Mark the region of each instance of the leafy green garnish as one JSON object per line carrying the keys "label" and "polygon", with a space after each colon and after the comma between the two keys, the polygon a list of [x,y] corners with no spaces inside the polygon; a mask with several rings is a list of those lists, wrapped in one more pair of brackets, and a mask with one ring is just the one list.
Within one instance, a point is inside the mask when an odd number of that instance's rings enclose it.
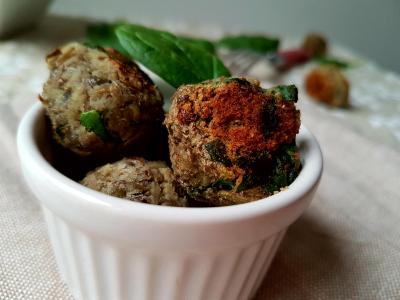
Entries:
{"label": "leafy green garnish", "polygon": [[222,163],[223,165],[228,166],[232,166],[232,163],[226,153],[226,148],[222,141],[218,139],[204,145],[205,148],[210,156],[211,160]]}
{"label": "leafy green garnish", "polygon": [[115,29],[124,23],[107,24],[103,23],[101,24],[97,24],[89,25],[87,29],[86,36],[85,44],[90,47],[109,47],[114,49],[120,52],[125,55],[127,55],[127,53],[120,43],[115,33]]}
{"label": "leafy green garnish", "polygon": [[233,181],[228,180],[224,179],[218,179],[218,180],[206,186],[195,187],[189,188],[187,190],[188,195],[191,197],[195,198],[200,196],[201,194],[209,189],[213,189],[214,191],[227,190],[232,190],[235,186],[235,182]]}
{"label": "leafy green garnish", "polygon": [[[124,22],[120,22],[116,23],[104,23],[92,24],[87,27],[85,44],[90,47],[110,47],[124,54],[127,54],[124,48],[120,44],[115,32],[116,28],[121,25],[128,24]],[[210,41],[205,39],[186,36],[178,36],[183,40],[187,41],[189,43],[213,54],[215,53],[215,48],[214,43]]]}
{"label": "leafy green garnish", "polygon": [[189,37],[187,36],[180,36],[178,37],[182,39],[189,43],[213,54],[215,54],[216,51],[215,46],[211,41],[205,39]]}
{"label": "leafy green garnish", "polygon": [[220,179],[210,185],[208,188],[211,188],[218,191],[219,190],[231,190],[234,188],[235,184],[234,182],[228,180],[222,179]]}
{"label": "leafy green garnish", "polygon": [[92,111],[82,112],[80,115],[80,121],[81,125],[85,127],[88,131],[93,132],[98,136],[105,142],[111,140],[109,133],[108,133],[104,124],[101,116],[98,111],[94,110],[90,110]]}
{"label": "leafy green garnish", "polygon": [[167,32],[148,28],[138,25],[129,24],[116,27],[116,34],[120,43],[131,58],[138,61],[158,75],[174,87],[178,87],[183,84],[196,83],[222,76],[230,76],[230,73],[218,57],[198,47],[193,45],[185,40]]}
{"label": "leafy green garnish", "polygon": [[326,65],[330,65],[335,66],[339,68],[347,68],[351,65],[347,62],[336,58],[324,56],[320,57],[315,58],[315,61],[320,64]]}
{"label": "leafy green garnish", "polygon": [[248,50],[256,52],[261,53],[273,52],[277,50],[279,45],[279,39],[260,35],[238,35],[234,36],[228,36],[224,37],[217,42],[217,46],[222,48],[226,48],[236,50]]}
{"label": "leafy green garnish", "polygon": [[300,171],[301,165],[298,153],[298,147],[294,144],[292,145],[285,145],[279,150],[275,159],[274,167],[273,171],[266,184],[264,184],[264,188],[268,193],[272,193],[280,190],[280,189],[289,185],[295,180]]}
{"label": "leafy green garnish", "polygon": [[263,90],[267,93],[274,95],[277,93],[281,94],[284,100],[287,101],[292,101],[297,102],[298,98],[298,90],[296,86],[294,85],[278,85],[280,86],[276,86],[269,89]]}

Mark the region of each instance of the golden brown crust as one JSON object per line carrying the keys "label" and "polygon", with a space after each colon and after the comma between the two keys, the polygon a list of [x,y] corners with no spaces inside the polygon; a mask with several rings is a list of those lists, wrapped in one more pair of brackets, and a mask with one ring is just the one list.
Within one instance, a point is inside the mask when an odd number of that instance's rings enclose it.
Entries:
{"label": "golden brown crust", "polygon": [[[197,85],[189,85],[179,88],[173,99],[176,103],[177,119],[183,126],[195,121],[209,135],[219,139],[225,144],[228,156],[231,160],[235,161],[240,157],[247,156],[256,152],[267,151],[274,152],[280,144],[292,142],[298,132],[299,124],[298,112],[292,102],[285,101],[281,98],[270,95],[264,92],[258,84],[254,85],[243,79],[237,80],[228,80],[222,85],[205,84]],[[264,128],[266,109],[274,105],[277,127],[267,137]]]}

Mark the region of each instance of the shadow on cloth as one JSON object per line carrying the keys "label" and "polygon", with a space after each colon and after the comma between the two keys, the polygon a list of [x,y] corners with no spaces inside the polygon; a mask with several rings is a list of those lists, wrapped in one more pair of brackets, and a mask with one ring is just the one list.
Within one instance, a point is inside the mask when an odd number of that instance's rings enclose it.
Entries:
{"label": "shadow on cloth", "polygon": [[275,299],[328,299],[334,291],[330,291],[325,287],[330,286],[336,286],[332,282],[339,281],[343,282],[343,277],[348,276],[349,272],[348,264],[346,263],[344,254],[340,247],[342,240],[334,236],[334,229],[330,227],[321,220],[310,214],[305,214],[290,227],[263,282],[254,299],[254,300]]}

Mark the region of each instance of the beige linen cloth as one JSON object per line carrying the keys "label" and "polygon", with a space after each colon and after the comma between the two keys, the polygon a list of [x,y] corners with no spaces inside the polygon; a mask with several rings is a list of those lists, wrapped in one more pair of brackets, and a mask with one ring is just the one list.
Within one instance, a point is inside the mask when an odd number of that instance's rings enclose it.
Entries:
{"label": "beige linen cloth", "polygon": [[[400,299],[400,77],[380,69],[367,61],[363,61],[357,66],[345,72],[352,84],[351,99],[353,105],[350,110],[330,109],[309,100],[302,88],[303,75],[312,65],[298,68],[273,81],[298,84],[300,91],[299,107],[302,111],[302,121],[316,136],[320,143],[324,156],[324,174],[314,200],[305,214],[291,226],[255,299]],[[50,17],[36,30],[12,40],[0,42],[0,299],[72,299],[67,287],[61,282],[49,242],[45,225],[40,207],[23,180],[17,155],[15,138],[18,122],[24,113],[36,100],[47,74],[44,57],[51,48],[61,43],[83,35],[85,24],[77,20]],[[261,63],[252,69],[252,74],[270,84]],[[335,53],[352,56],[339,47]]]}

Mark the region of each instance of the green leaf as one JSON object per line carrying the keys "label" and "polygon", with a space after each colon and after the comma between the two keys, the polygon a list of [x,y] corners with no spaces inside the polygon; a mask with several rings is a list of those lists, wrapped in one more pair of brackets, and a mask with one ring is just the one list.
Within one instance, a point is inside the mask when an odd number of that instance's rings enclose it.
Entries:
{"label": "green leaf", "polygon": [[209,188],[211,188],[215,190],[231,190],[234,188],[235,184],[234,182],[228,180],[222,179],[220,179],[210,185]]}
{"label": "green leaf", "polygon": [[206,186],[194,187],[190,187],[186,190],[190,197],[195,198],[199,197],[200,195],[209,189],[213,189],[214,191],[227,190],[232,190],[235,186],[235,182],[229,180],[223,179],[218,179],[218,180]]}
{"label": "green leaf", "polygon": [[215,46],[211,41],[205,39],[189,37],[187,36],[180,36],[178,37],[185,41],[192,44],[194,46],[196,46],[202,49],[211,53],[211,54],[215,54],[216,51]]}
{"label": "green leaf", "polygon": [[280,94],[285,101],[292,101],[297,102],[298,98],[298,90],[296,86],[294,85],[278,85],[280,86],[276,86],[269,89],[264,90],[265,92],[273,95]]}
{"label": "green leaf", "polygon": [[347,68],[351,65],[347,62],[346,61],[331,57],[323,56],[324,57],[319,57],[315,58],[315,61],[320,64],[326,65],[330,65],[335,66],[339,68]]}
{"label": "green leaf", "polygon": [[274,158],[274,169],[271,175],[266,184],[264,184],[264,188],[268,193],[272,193],[280,190],[280,189],[289,185],[294,181],[300,172],[301,166],[298,147],[294,144],[290,145],[284,145],[279,149]]}
{"label": "green leaf", "polygon": [[[118,23],[102,23],[92,24],[87,27],[86,34],[85,44],[90,47],[110,47],[115,49],[122,53],[126,54],[125,50],[120,44],[115,32],[116,27],[129,23],[120,22]],[[215,53],[215,45],[210,41],[205,39],[186,36],[178,36],[183,40],[189,43],[213,54]]]}
{"label": "green leaf", "polygon": [[115,29],[124,23],[120,23],[110,24],[103,23],[97,24],[89,25],[86,32],[86,37],[85,44],[90,47],[94,48],[95,47],[109,47],[114,49],[125,55],[127,55],[126,51],[121,45],[115,33]]}
{"label": "green leaf", "polygon": [[236,50],[248,50],[260,53],[274,52],[277,51],[279,44],[279,39],[271,37],[268,37],[260,35],[237,35],[235,36],[228,36],[224,37],[217,42],[217,46],[222,48],[226,48]]}
{"label": "green leaf", "polygon": [[110,135],[108,133],[104,124],[101,116],[98,111],[94,110],[90,110],[92,111],[82,112],[80,116],[80,121],[81,125],[85,127],[88,131],[93,132],[98,136],[105,142],[110,141],[111,139]]}
{"label": "green leaf", "polygon": [[178,87],[183,84],[197,83],[222,76],[231,76],[228,70],[218,57],[170,33],[144,27],[143,26],[130,24],[120,26],[115,30],[120,43],[132,59],[135,59],[162,78],[174,87]]}
{"label": "green leaf", "polygon": [[226,153],[226,148],[222,141],[218,139],[215,140],[205,145],[204,146],[206,150],[210,156],[211,160],[222,163],[223,165],[228,166],[228,167],[233,165]]}

